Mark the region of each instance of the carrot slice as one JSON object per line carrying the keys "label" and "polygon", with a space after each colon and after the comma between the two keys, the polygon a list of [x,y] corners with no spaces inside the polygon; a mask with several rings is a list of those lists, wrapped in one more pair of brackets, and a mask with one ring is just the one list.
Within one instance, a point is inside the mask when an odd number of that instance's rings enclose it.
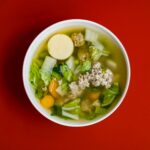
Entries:
{"label": "carrot slice", "polygon": [[49,91],[54,98],[59,98],[60,96],[56,91],[57,87],[58,89],[59,84],[57,80],[55,79],[53,79],[50,83],[49,87]]}
{"label": "carrot slice", "polygon": [[41,105],[46,108],[49,108],[53,106],[54,104],[54,99],[51,95],[47,95],[43,97],[40,102],[41,102]]}

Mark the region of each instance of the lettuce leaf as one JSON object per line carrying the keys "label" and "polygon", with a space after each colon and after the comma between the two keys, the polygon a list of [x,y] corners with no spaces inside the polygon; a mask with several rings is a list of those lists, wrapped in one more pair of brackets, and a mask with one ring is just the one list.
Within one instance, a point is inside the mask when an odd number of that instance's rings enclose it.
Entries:
{"label": "lettuce leaf", "polygon": [[64,92],[67,92],[69,89],[68,82],[66,80],[62,80],[61,86],[61,90]]}
{"label": "lettuce leaf", "polygon": [[79,118],[80,110],[81,112],[80,105],[80,98],[76,98],[78,99],[72,100],[72,101],[65,104],[64,105],[62,108],[62,115],[69,118],[76,120],[80,119]]}
{"label": "lettuce leaf", "polygon": [[41,68],[40,71],[41,77],[44,82],[46,86],[48,85],[51,79],[51,74],[54,67],[57,61],[57,60],[49,56],[46,56],[43,63]]}
{"label": "lettuce leaf", "polygon": [[72,100],[72,101],[65,104],[64,105],[63,107],[65,108],[69,108],[79,106],[80,102],[80,98],[76,98],[78,99]]}
{"label": "lettuce leaf", "polygon": [[109,89],[105,89],[104,93],[102,95],[100,98],[101,106],[104,107],[109,106],[111,103],[112,105],[112,103],[116,97],[119,93],[119,84],[118,83],[114,83]]}
{"label": "lettuce leaf", "polygon": [[65,77],[63,78],[70,82],[72,81],[73,77],[73,73],[72,72],[66,64],[63,64],[61,67],[61,71],[63,76]]}
{"label": "lettuce leaf", "polygon": [[82,73],[84,73],[90,70],[92,66],[92,65],[90,60],[87,60],[78,65],[76,69],[75,70],[75,74]]}
{"label": "lettuce leaf", "polygon": [[89,50],[91,54],[91,59],[95,61],[98,61],[101,56],[108,56],[109,55],[109,51],[105,50],[101,50],[95,47],[95,46],[91,46],[90,45]]}
{"label": "lettuce leaf", "polygon": [[60,80],[62,77],[60,74],[54,71],[52,71],[51,77],[53,78],[57,78],[55,79]]}
{"label": "lettuce leaf", "polygon": [[42,63],[40,61],[34,60],[31,65],[30,72],[30,79],[29,79],[32,86],[35,91],[35,94],[37,98],[42,98],[44,94],[44,91],[42,89],[45,85],[42,79],[41,80],[40,69]]}
{"label": "lettuce leaf", "polygon": [[51,110],[52,111],[51,115],[56,116],[62,116],[62,107],[59,105],[54,105]]}

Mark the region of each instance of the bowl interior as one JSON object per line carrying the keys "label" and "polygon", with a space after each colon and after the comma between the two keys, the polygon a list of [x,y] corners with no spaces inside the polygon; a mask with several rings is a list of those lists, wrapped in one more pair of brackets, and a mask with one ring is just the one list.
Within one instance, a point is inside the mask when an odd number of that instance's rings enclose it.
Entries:
{"label": "bowl interior", "polygon": [[[67,126],[85,126],[93,124],[98,122],[101,121],[106,118],[110,115],[116,110],[123,100],[127,91],[129,85],[130,77],[130,66],[127,54],[126,53],[125,49],[117,37],[110,31],[104,27],[96,23],[89,21],[85,20],[73,19],[75,20],[70,20],[62,21],[51,26],[47,28],[38,35],[33,41],[29,47],[24,60],[23,67],[23,81],[26,93],[27,93],[28,97],[35,108],[44,116],[48,119],[59,124]],[[63,119],[55,116],[51,116],[49,112],[44,109],[40,104],[38,99],[35,96],[32,88],[29,81],[29,77],[30,67],[32,60],[32,59],[40,45],[46,40],[53,34],[57,32],[62,29],[65,29],[75,27],[81,27],[79,26],[87,28],[91,28],[100,32],[103,34],[107,35],[110,38],[117,44],[124,58],[127,71],[125,87],[124,86],[124,90],[118,102],[114,106],[110,108],[109,112],[103,116],[101,116],[93,120],[87,121],[83,121],[65,120]]]}

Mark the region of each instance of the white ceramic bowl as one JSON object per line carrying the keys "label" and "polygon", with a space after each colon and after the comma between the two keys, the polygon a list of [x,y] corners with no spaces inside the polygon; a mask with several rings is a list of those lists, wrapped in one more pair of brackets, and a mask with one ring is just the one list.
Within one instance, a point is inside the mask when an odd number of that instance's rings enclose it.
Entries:
{"label": "white ceramic bowl", "polygon": [[[122,102],[127,92],[130,80],[130,66],[128,57],[126,51],[124,47],[118,38],[109,30],[103,26],[97,23],[91,21],[78,19],[73,19],[71,20],[67,20],[56,23],[48,27],[37,36],[33,41],[29,47],[27,51],[26,55],[24,59],[23,68],[23,81],[25,89],[26,92],[29,99],[33,105],[43,116],[52,121],[59,124],[72,127],[77,127],[86,126],[94,124],[103,120],[112,114],[119,106]],[[125,89],[119,101],[111,111],[105,115],[94,120],[86,121],[78,122],[80,121],[65,120],[61,118],[53,116],[52,116],[41,106],[39,102],[36,98],[35,96],[32,88],[29,81],[29,74],[31,62],[34,55],[40,44],[52,34],[58,30],[68,27],[72,27],[73,26],[82,26],[91,28],[91,27],[96,29],[98,31],[102,31],[114,40],[120,48],[124,57],[126,62],[127,72],[127,78],[126,82]]]}

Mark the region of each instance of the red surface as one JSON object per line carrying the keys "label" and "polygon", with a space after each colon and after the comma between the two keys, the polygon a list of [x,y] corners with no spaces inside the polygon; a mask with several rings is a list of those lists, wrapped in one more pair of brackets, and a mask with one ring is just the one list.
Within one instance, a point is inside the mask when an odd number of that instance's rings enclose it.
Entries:
{"label": "red surface", "polygon": [[[149,0],[111,0],[107,1],[93,0],[86,1],[76,0],[72,1],[66,0],[43,0],[39,1],[35,0],[0,0],[0,150],[41,149],[81,149],[128,150],[150,150],[150,94],[149,90],[150,76],[149,68],[150,62],[150,58],[149,54],[150,48],[150,5]],[[27,97],[23,88],[21,76],[22,64],[24,56],[29,45],[36,35],[46,27],[58,21],[72,18],[81,18],[95,21],[107,27],[117,35],[123,43],[127,50],[130,59],[132,74],[130,87],[127,95],[124,101],[116,112],[110,117],[100,123],[92,126],[80,128],[71,128],[58,125],[49,121],[40,115],[32,106]]]}

